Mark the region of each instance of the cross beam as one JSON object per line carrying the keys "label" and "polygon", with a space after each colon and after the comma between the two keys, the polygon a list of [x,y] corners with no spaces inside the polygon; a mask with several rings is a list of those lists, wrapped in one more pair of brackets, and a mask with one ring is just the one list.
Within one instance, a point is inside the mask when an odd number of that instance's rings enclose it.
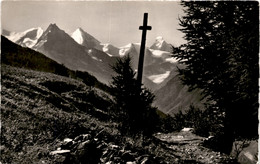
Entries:
{"label": "cross beam", "polygon": [[145,50],[146,34],[147,30],[151,30],[152,28],[151,26],[147,26],[148,13],[144,13],[143,24],[143,26],[141,26],[140,25],[139,30],[142,30],[141,46],[140,50],[139,59],[138,68],[137,81],[141,87],[142,81],[143,66],[144,58]]}

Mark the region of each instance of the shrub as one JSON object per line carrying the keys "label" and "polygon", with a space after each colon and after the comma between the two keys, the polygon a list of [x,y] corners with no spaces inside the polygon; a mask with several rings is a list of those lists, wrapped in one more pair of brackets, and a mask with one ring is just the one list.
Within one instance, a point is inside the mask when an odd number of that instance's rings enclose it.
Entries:
{"label": "shrub", "polygon": [[217,135],[221,133],[222,133],[224,114],[218,110],[212,107],[208,107],[205,111],[202,111],[195,107],[196,106],[191,105],[188,111],[184,112],[180,111],[176,114],[174,116],[171,122],[174,130],[180,130],[185,127],[190,127],[194,128],[194,133],[198,135],[208,137],[206,136],[213,135]]}

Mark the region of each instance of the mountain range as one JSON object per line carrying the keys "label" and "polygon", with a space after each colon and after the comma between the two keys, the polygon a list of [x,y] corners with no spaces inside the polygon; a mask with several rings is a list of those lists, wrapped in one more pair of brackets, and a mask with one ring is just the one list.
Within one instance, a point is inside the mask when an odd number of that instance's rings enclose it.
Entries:
{"label": "mountain range", "polygon": [[[137,70],[140,47],[140,43],[130,43],[121,47],[116,47],[108,43],[102,43],[94,37],[81,28],[77,29],[70,35],[60,28],[55,24],[50,24],[44,32],[40,27],[27,30],[19,33],[3,30],[2,33],[6,38],[19,45],[30,48],[42,53],[42,54],[72,70],[86,71],[95,76],[100,81],[106,84],[111,83],[113,72],[111,67],[118,59],[127,55],[130,55],[132,59],[132,65],[135,70]],[[169,97],[169,93],[173,92],[178,96],[180,90],[168,90],[164,88],[182,88],[181,97],[188,97],[184,108],[190,105],[191,103],[196,104],[198,103],[198,99],[193,97],[200,97],[199,93],[189,93],[187,87],[182,85],[178,80],[177,66],[180,67],[180,65],[175,58],[172,57],[172,50],[173,46],[168,43],[161,37],[157,37],[154,43],[150,47],[146,47],[145,51],[144,70],[143,81],[144,85],[152,90],[162,98],[156,100],[155,105],[160,106],[162,111],[170,114],[176,112],[168,112],[177,110],[181,105],[169,105],[164,104],[172,104],[174,100],[173,97],[169,99],[164,97]]]}
{"label": "mountain range", "polygon": [[[108,43],[102,43],[81,28],[77,29],[70,35],[61,29],[55,24],[50,24],[48,28],[44,31],[40,27],[27,30],[19,33],[10,32],[4,31],[3,35],[13,42],[22,46],[31,48],[44,54],[48,57],[73,70],[87,71],[94,75],[101,81],[107,84],[111,81],[111,69],[109,65],[113,64],[118,57],[122,57],[128,54],[132,57],[134,69],[137,69],[138,57],[140,49],[140,44],[136,43],[129,43],[128,45],[118,48]],[[150,48],[146,48],[146,51],[144,67],[144,78],[143,82],[149,86],[153,90],[160,87],[160,82],[163,82],[168,72],[172,70],[174,66],[168,63],[177,62],[171,56],[171,45],[164,41],[162,37],[157,37],[155,43]],[[151,67],[153,71],[150,70]]]}

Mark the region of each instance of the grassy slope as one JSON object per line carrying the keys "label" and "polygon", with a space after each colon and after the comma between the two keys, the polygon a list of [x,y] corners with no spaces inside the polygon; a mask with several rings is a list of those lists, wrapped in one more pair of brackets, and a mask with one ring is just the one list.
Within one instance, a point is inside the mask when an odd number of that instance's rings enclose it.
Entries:
{"label": "grassy slope", "polygon": [[[116,126],[116,123],[105,123],[108,117],[107,113],[111,101],[109,97],[105,92],[91,88],[79,81],[49,73],[39,72],[2,65],[2,86],[1,97],[2,101],[1,110],[2,125],[1,134],[1,161],[5,163],[35,163],[42,156],[46,155],[53,147],[56,141],[69,137],[74,137],[79,134],[86,133],[92,130],[98,131],[104,129],[109,133],[116,130],[110,127]],[[62,90],[56,85],[62,85]]]}
{"label": "grassy slope", "polygon": [[117,130],[117,122],[111,119],[110,109],[112,101],[110,95],[101,90],[90,87],[79,81],[50,73],[40,72],[4,65],[2,65],[2,89],[1,94],[2,98],[1,115],[2,119],[1,140],[1,152],[0,161],[3,163],[38,163],[41,161],[48,163],[53,163],[53,157],[48,154],[55,149],[57,144],[66,137],[73,138],[81,134],[96,134],[101,131],[106,134],[105,138],[109,137],[110,142],[114,142],[124,147],[129,147],[134,150],[136,150],[142,154],[149,154],[156,157],[161,161],[167,161],[173,164],[177,159],[173,151],[166,148],[164,144],[153,140],[152,138],[145,140],[145,144],[139,141],[124,136]]}

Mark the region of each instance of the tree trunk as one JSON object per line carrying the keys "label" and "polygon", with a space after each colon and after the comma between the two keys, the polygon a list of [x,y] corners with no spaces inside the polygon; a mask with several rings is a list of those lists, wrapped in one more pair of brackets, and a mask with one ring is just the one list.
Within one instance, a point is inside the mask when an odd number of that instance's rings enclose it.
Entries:
{"label": "tree trunk", "polygon": [[220,151],[227,154],[230,154],[232,150],[233,143],[235,139],[234,132],[235,132],[234,121],[235,119],[233,118],[237,116],[235,115],[234,114],[234,105],[232,108],[232,105],[228,105],[228,106],[225,113],[224,128],[224,133],[222,138],[221,136],[221,147]]}

